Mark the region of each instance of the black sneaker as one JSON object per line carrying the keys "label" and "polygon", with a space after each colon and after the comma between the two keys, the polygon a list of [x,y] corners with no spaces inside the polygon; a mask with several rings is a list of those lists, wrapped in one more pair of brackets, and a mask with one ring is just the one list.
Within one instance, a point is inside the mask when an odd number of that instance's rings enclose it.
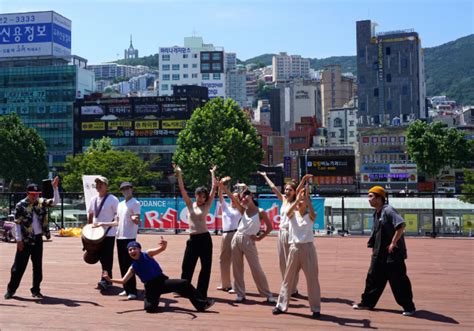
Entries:
{"label": "black sneaker", "polygon": [[272,314],[275,315],[283,314],[284,312],[280,309],[277,307],[276,307],[272,310]]}
{"label": "black sneaker", "polygon": [[100,281],[99,281],[97,285],[97,289],[101,290],[102,291],[108,290],[107,289],[109,285],[106,280],[102,280]]}
{"label": "black sneaker", "polygon": [[213,299],[207,299],[205,305],[201,308],[197,310],[201,312],[202,312],[207,310],[215,304],[215,300]]}
{"label": "black sneaker", "polygon": [[299,293],[297,289],[295,292],[291,294],[291,297],[296,298],[299,296]]}
{"label": "black sneaker", "polygon": [[414,310],[410,310],[404,311],[402,313],[403,316],[411,316],[415,315],[416,311],[415,308]]}
{"label": "black sneaker", "polygon": [[14,295],[14,293],[9,291],[7,291],[4,296],[4,299],[9,300],[7,299],[11,299]]}
{"label": "black sneaker", "polygon": [[320,319],[321,315],[320,312],[313,312],[312,314],[312,318],[315,319]]}
{"label": "black sneaker", "polygon": [[373,308],[374,307],[370,307],[362,303],[357,303],[359,304],[355,304],[351,307],[354,309],[359,310],[372,310]]}
{"label": "black sneaker", "polygon": [[37,291],[38,292],[32,292],[32,297],[36,298],[40,298],[40,299],[44,298],[44,297],[41,292]]}

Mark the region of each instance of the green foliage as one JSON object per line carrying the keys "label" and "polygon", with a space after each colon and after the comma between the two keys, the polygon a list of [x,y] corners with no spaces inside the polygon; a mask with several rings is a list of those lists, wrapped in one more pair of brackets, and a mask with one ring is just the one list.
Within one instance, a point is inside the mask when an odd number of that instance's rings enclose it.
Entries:
{"label": "green foliage", "polygon": [[38,183],[41,179],[46,178],[48,170],[47,169],[46,147],[44,141],[39,135],[35,129],[26,127],[17,115],[12,115],[0,116],[0,178],[3,178],[8,185],[10,190],[15,186],[24,191],[25,184],[28,180],[33,181]]}
{"label": "green foliage", "polygon": [[462,201],[474,204],[474,170],[472,169],[465,169],[464,172],[464,182],[466,183],[461,185],[463,195],[460,198]]}
{"label": "green foliage", "polygon": [[63,178],[62,184],[66,191],[79,192],[83,190],[82,175],[101,175],[109,178],[109,187],[110,191],[117,192],[121,182],[128,181],[132,183],[136,192],[152,192],[151,181],[161,178],[161,173],[152,171],[153,166],[158,162],[158,158],[148,162],[143,160],[135,153],[128,151],[123,151],[113,150],[110,138],[104,138],[92,141],[86,153],[73,156],[68,156],[65,165],[65,171],[61,174]]}
{"label": "green foliage", "polygon": [[440,122],[428,123],[418,120],[408,126],[407,145],[410,158],[415,161],[419,169],[434,179],[444,167],[457,168],[464,167],[473,157],[472,143],[464,138],[464,133],[454,128],[446,129],[444,124]]}
{"label": "green foliage", "polygon": [[125,65],[131,65],[133,66],[142,65],[150,67],[152,69],[158,69],[159,67],[159,58],[158,54],[155,54],[143,57],[142,57],[135,59],[125,59],[114,61],[115,63]]}
{"label": "green foliage", "polygon": [[245,114],[234,100],[217,98],[209,101],[204,107],[195,110],[185,129],[180,132],[178,140],[178,148],[173,158],[174,162],[182,168],[185,179],[194,187],[211,183],[209,170],[213,165],[217,165],[216,175],[220,177],[229,175],[235,180],[247,180],[250,173],[256,170],[263,157],[260,140],[255,129],[248,120]]}

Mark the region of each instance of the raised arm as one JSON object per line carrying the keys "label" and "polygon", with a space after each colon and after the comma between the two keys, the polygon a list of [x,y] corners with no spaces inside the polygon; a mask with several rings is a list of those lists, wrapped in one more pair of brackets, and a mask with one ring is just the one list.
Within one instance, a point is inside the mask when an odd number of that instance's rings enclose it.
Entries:
{"label": "raised arm", "polygon": [[210,209],[214,200],[218,184],[217,180],[215,176],[215,171],[217,167],[218,166],[212,166],[214,167],[210,169],[212,181],[212,185],[208,200],[206,203],[206,207]]}
{"label": "raised arm", "polygon": [[308,187],[306,187],[305,192],[305,196],[307,207],[308,207],[309,215],[310,220],[314,223],[316,216],[317,216],[311,201]]}
{"label": "raised arm", "polygon": [[296,194],[297,193],[303,189],[305,185],[313,176],[312,174],[305,174],[307,175],[303,176],[296,190]]}
{"label": "raised arm", "polygon": [[184,185],[184,182],[182,176],[182,172],[181,168],[177,165],[173,164],[173,165],[177,179],[178,179],[178,183],[181,195],[185,203],[189,210],[192,208],[192,202],[188,195]]}
{"label": "raised arm", "polygon": [[150,249],[145,253],[147,253],[149,257],[153,257],[156,255],[157,255],[166,250],[167,246],[167,242],[168,241],[164,240],[163,236],[161,236],[161,241],[159,242],[159,246],[156,248]]}
{"label": "raised arm", "polygon": [[305,193],[305,189],[301,190],[297,193],[297,196],[294,202],[292,203],[287,211],[287,216],[291,218],[294,214],[297,209],[297,203],[302,197]]}
{"label": "raised arm", "polygon": [[266,173],[267,172],[260,172],[259,170],[258,174],[262,175],[265,180],[274,193],[280,201],[284,202],[286,199],[281,193],[271,180],[269,178]]}
{"label": "raised arm", "polygon": [[245,209],[241,204],[239,200],[235,197],[234,196],[232,192],[230,191],[226,185],[229,180],[230,182],[231,178],[229,177],[225,177],[224,180],[227,179],[221,186],[224,191],[234,203],[241,214],[244,214],[245,210]]}

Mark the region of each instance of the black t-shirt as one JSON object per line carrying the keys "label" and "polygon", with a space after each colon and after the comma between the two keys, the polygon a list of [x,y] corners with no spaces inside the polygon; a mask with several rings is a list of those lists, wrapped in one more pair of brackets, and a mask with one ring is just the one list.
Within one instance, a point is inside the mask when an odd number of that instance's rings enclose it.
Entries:
{"label": "black t-shirt", "polygon": [[390,205],[384,205],[380,213],[374,212],[374,221],[372,233],[370,241],[373,243],[373,250],[372,257],[380,261],[391,262],[402,260],[407,258],[407,254],[405,242],[403,233],[397,244],[397,246],[392,253],[388,254],[388,248],[395,234],[396,230],[405,225],[405,222],[398,212]]}

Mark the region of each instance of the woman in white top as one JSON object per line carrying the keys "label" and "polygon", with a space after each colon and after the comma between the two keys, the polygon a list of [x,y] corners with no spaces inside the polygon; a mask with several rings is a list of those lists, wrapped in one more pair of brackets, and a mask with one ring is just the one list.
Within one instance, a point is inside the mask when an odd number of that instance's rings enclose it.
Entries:
{"label": "woman in white top", "polygon": [[[232,265],[234,280],[234,290],[237,295],[236,302],[243,302],[245,298],[244,265],[243,258],[245,256],[249,265],[253,277],[260,295],[267,298],[267,302],[272,303],[276,301],[269,289],[268,282],[259,262],[258,254],[255,242],[260,241],[272,231],[272,225],[265,211],[257,206],[252,194],[248,189],[242,193],[241,203],[246,209],[242,217],[232,241]],[[260,222],[261,218],[264,222],[266,227],[264,232],[260,234]]]}
{"label": "woman in white top", "polygon": [[176,165],[175,170],[181,194],[184,201],[188,209],[189,238],[186,243],[186,247],[183,259],[181,279],[186,279],[191,283],[193,275],[198,259],[200,260],[201,267],[196,288],[201,295],[203,299],[207,298],[212,262],[212,239],[207,227],[206,219],[213,202],[217,187],[217,183],[214,173],[217,167],[214,167],[210,170],[212,179],[212,187],[210,195],[206,187],[198,187],[195,191],[196,202],[192,202],[185,188],[180,167]]}
{"label": "woman in white top", "polygon": [[[230,278],[231,264],[231,256],[232,250],[231,246],[232,240],[236,231],[240,220],[245,210],[240,204],[239,199],[239,194],[236,192],[230,192],[226,185],[230,180],[232,179],[228,176],[221,179],[219,183],[219,199],[222,210],[222,235],[220,257],[219,257],[221,277],[221,285],[217,287],[218,290],[227,291],[232,290],[231,277]],[[231,199],[231,204],[229,207],[224,199],[223,194],[223,190]]]}
{"label": "woman in white top", "polygon": [[[298,186],[294,181],[290,181],[285,184],[284,191],[284,195],[282,194],[270,179],[265,172],[259,172],[259,174],[263,176],[269,186],[277,197],[282,203],[280,210],[280,220],[277,245],[280,271],[283,279],[285,273],[289,251],[288,233],[289,225],[288,210],[295,202],[297,193],[302,189],[307,181],[313,177],[311,174],[305,175]],[[291,290],[291,294],[295,297],[298,293],[297,289],[298,279],[298,275],[294,286]]]}
{"label": "woman in white top", "polygon": [[316,218],[316,215],[309,197],[308,188],[299,192],[296,204],[289,208],[288,215],[290,217],[289,230],[289,239],[290,247],[288,261],[277,304],[273,310],[273,314],[277,315],[287,311],[291,292],[288,290],[294,287],[299,270],[302,269],[306,277],[308,294],[308,298],[313,318],[320,318],[320,287],[318,277],[318,263],[316,251],[313,241],[313,225]]}

